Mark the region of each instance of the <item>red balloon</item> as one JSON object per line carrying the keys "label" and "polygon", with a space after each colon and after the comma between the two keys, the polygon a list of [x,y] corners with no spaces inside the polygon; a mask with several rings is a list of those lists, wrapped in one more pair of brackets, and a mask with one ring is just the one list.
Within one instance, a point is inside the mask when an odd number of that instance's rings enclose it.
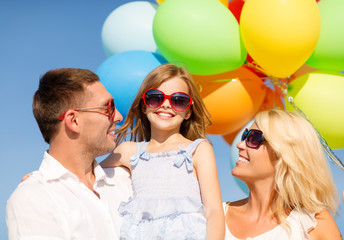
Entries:
{"label": "red balloon", "polygon": [[240,17],[242,8],[245,2],[244,0],[233,0],[229,2],[228,7],[228,8],[232,13],[237,20],[239,24],[240,21]]}

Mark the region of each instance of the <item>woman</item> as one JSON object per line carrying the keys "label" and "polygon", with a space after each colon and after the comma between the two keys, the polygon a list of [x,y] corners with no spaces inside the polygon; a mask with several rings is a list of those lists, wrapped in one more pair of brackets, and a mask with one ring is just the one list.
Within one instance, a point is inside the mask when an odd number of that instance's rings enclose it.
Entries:
{"label": "woman", "polygon": [[297,114],[278,110],[273,110],[259,113],[251,127],[243,133],[242,141],[236,145],[239,150],[239,158],[231,173],[242,180],[248,185],[250,191],[249,198],[225,204],[226,239],[250,239],[259,240],[276,239],[280,240],[291,239],[309,239],[313,240],[320,239],[329,239],[333,240],[342,239],[337,226],[329,211],[335,215],[338,197],[323,150],[316,133],[309,122]]}

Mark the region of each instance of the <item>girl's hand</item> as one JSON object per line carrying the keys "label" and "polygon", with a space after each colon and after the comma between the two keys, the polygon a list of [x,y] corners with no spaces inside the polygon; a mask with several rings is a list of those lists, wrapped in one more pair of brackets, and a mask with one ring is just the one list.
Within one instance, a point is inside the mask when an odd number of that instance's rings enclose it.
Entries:
{"label": "girl's hand", "polygon": [[123,142],[117,147],[115,149],[107,158],[100,163],[100,166],[104,168],[109,168],[118,167],[120,166],[125,167],[131,171],[131,167],[133,167],[129,164],[130,160],[130,157],[136,154],[136,150],[137,144],[136,142]]}
{"label": "girl's hand", "polygon": [[27,174],[21,179],[21,183],[22,182],[29,178],[33,173],[34,172],[31,172]]}

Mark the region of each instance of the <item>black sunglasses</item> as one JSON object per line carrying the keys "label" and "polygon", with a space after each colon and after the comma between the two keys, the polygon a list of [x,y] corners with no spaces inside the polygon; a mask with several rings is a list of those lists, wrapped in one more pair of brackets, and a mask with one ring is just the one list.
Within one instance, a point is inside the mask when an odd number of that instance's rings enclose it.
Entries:
{"label": "black sunglasses", "polygon": [[266,140],[263,135],[263,133],[262,131],[257,129],[253,129],[249,130],[246,128],[242,135],[241,140],[242,141],[244,141],[245,139],[246,146],[250,148],[258,148],[263,141],[267,141]]}
{"label": "black sunglasses", "polygon": [[171,105],[171,106],[174,110],[182,112],[187,110],[191,105],[192,104],[192,100],[190,96],[186,93],[182,92],[176,92],[170,95],[166,95],[161,91],[157,89],[148,89],[143,93],[142,97],[144,102],[147,107],[152,108],[156,108],[161,106],[166,99],[168,99]]}

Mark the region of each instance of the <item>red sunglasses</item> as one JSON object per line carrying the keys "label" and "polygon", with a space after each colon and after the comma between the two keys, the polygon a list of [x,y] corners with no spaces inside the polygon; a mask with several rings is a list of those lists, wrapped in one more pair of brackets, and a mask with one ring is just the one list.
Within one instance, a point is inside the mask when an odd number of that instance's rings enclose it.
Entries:
{"label": "red sunglasses", "polygon": [[171,106],[174,110],[182,112],[187,110],[191,105],[192,104],[192,100],[190,96],[186,93],[182,92],[176,92],[170,95],[166,95],[161,91],[157,89],[148,89],[143,93],[142,98],[146,106],[150,108],[156,108],[161,106],[166,99],[168,99],[171,105]]}
{"label": "red sunglasses", "polygon": [[[113,99],[114,98],[110,99],[107,105],[107,106],[92,107],[88,108],[82,108],[74,109],[74,111],[77,111],[90,112],[102,114],[108,116],[109,120],[114,121],[116,110],[115,104]],[[97,109],[107,109],[107,113],[103,113],[95,111],[90,111]],[[62,121],[65,117],[67,111],[62,114],[58,119],[58,120]]]}
{"label": "red sunglasses", "polygon": [[249,130],[246,128],[242,135],[241,140],[242,141],[244,141],[245,139],[246,146],[252,148],[258,148],[263,141],[267,141],[266,140],[263,135],[263,133],[262,131],[257,129],[253,129]]}

